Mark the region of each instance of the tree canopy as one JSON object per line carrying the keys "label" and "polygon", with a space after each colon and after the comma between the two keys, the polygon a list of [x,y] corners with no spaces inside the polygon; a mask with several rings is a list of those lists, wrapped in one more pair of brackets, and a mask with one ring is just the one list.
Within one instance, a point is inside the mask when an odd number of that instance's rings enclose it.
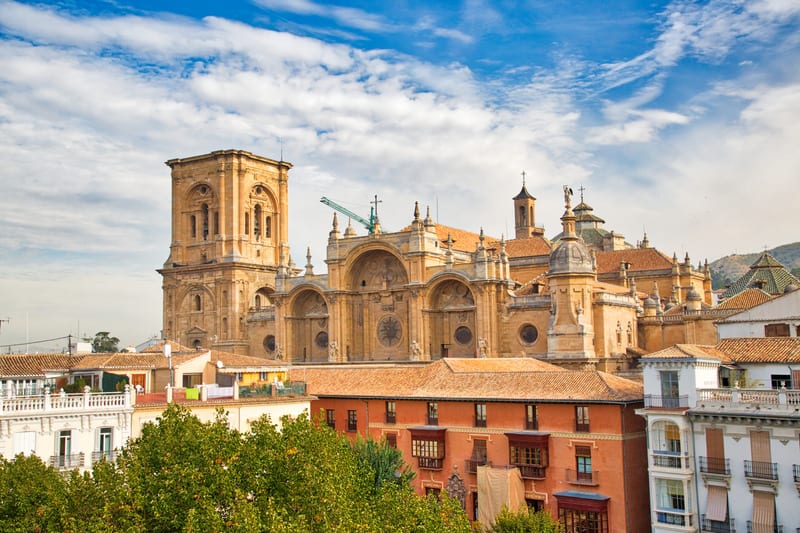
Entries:
{"label": "tree canopy", "polygon": [[141,437],[131,441],[122,451],[115,463],[99,462],[91,472],[64,477],[35,457],[20,456],[0,462],[0,532],[13,531],[217,532],[222,531],[261,532],[416,532],[435,531],[470,532],[469,523],[457,500],[420,497],[410,488],[407,465],[384,444],[367,441],[355,446],[326,426],[305,416],[283,420],[281,431],[265,417],[254,423],[249,434],[230,429],[226,415],[220,410],[214,422],[202,423],[184,407],[171,404],[155,424],[144,424]]}
{"label": "tree canopy", "polygon": [[108,331],[102,331],[95,334],[94,338],[89,339],[92,345],[93,351],[97,353],[118,352],[118,347],[120,340],[116,337],[112,337]]}

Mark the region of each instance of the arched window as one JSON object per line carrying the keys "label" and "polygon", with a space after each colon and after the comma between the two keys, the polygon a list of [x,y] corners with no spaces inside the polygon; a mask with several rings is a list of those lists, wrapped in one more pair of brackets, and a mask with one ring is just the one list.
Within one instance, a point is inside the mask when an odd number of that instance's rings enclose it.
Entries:
{"label": "arched window", "polygon": [[203,239],[207,241],[209,229],[209,208],[207,204],[202,204],[201,208],[202,212],[203,229],[202,230]]}
{"label": "arched window", "polygon": [[256,295],[255,298],[255,307],[256,309],[260,309],[261,307],[261,297],[260,295]]}
{"label": "arched window", "polygon": [[194,303],[195,311],[201,311],[202,309],[202,303],[201,296],[199,295],[195,295],[194,298]]}
{"label": "arched window", "polygon": [[247,235],[249,235],[249,213],[245,213],[244,226],[244,233]]}
{"label": "arched window", "polygon": [[526,225],[526,211],[524,206],[520,206],[519,209],[519,225],[521,226]]}
{"label": "arched window", "polygon": [[265,233],[265,237],[267,238],[271,238],[271,218],[270,216],[266,216],[265,221],[265,229],[264,227]]}
{"label": "arched window", "polygon": [[260,223],[262,214],[261,206],[256,204],[254,211],[254,234],[258,240],[261,235],[261,228]]}
{"label": "arched window", "polygon": [[228,336],[228,321],[227,317],[223,317],[222,320],[222,334],[223,338],[227,338]]}
{"label": "arched window", "polygon": [[190,220],[190,225],[191,237],[196,239],[197,235],[197,222],[196,217],[195,215],[191,215]]}

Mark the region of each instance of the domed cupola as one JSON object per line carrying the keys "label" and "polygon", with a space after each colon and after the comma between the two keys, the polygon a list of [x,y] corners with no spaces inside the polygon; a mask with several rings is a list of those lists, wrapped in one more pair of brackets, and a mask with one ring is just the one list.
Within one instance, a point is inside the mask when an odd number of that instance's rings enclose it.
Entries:
{"label": "domed cupola", "polygon": [[588,246],[576,235],[575,228],[576,217],[571,208],[571,189],[565,185],[564,190],[566,210],[561,219],[563,230],[562,236],[558,245],[550,254],[548,275],[565,274],[594,274],[595,270],[593,256]]}

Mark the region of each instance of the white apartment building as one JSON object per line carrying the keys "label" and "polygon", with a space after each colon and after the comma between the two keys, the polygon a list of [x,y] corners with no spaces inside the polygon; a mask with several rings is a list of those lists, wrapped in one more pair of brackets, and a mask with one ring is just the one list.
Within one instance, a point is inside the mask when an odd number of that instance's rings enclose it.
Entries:
{"label": "white apartment building", "polygon": [[86,386],[84,392],[76,394],[52,393],[46,388],[41,394],[24,396],[8,395],[0,398],[0,454],[9,459],[20,453],[38,455],[45,463],[60,469],[90,469],[95,462],[102,460],[114,460],[116,450],[126,444],[131,433],[133,407],[129,388],[117,393],[93,393]]}
{"label": "white apartment building", "polygon": [[800,338],[765,338],[725,339],[714,346],[678,345],[642,357],[646,408],[636,411],[647,419],[652,532],[656,533],[695,532],[722,533],[795,533],[800,523],[800,384],[793,369],[800,369]]}
{"label": "white apartment building", "polygon": [[[744,310],[716,322],[719,339],[749,337],[800,337],[800,290],[790,284],[784,293],[760,304]],[[759,289],[748,289],[753,292]]]}

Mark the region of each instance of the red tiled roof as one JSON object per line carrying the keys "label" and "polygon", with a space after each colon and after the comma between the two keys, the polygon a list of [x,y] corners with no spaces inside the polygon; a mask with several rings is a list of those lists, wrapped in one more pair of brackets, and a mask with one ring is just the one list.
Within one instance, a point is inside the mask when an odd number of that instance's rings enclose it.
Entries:
{"label": "red tiled roof", "polygon": [[673,265],[673,260],[661,252],[654,248],[636,248],[630,249],[602,252],[596,252],[597,273],[601,274],[619,271],[621,261],[630,263],[628,274],[643,271],[671,269]]}
{"label": "red tiled roof", "polygon": [[[530,238],[516,239],[506,241],[506,252],[510,258],[549,255],[552,250],[552,245],[550,241],[544,237],[528,237]],[[499,243],[492,244],[499,249]]]}
{"label": "red tiled roof", "polygon": [[239,369],[272,368],[279,367],[283,368],[287,367],[286,363],[265,358],[241,355],[217,350],[211,350],[211,362],[215,363],[220,360],[225,368]]}
{"label": "red tiled roof", "polygon": [[642,384],[597,371],[569,371],[544,362],[528,358],[486,359],[463,359],[451,358],[423,365],[401,364],[376,367],[366,366],[322,366],[295,368],[290,371],[290,378],[307,381],[309,395],[338,397],[347,396],[399,398],[423,398],[505,400],[594,401],[602,402],[635,401],[643,397]]}
{"label": "red tiled roof", "polygon": [[734,362],[749,363],[790,363],[795,364],[800,363],[800,337],[761,337],[759,338],[730,338],[721,340],[716,347],[723,352]]}
{"label": "red tiled roof", "polygon": [[717,305],[715,309],[727,309],[746,310],[772,299],[771,295],[760,289],[754,288],[748,288]]}
{"label": "red tiled roof", "polygon": [[44,376],[46,371],[65,371],[70,369],[81,362],[85,355],[51,354],[10,354],[6,355],[0,355],[0,376],[7,377],[29,377]]}
{"label": "red tiled roof", "polygon": [[659,359],[674,358],[681,359],[690,358],[715,359],[724,362],[730,362],[729,357],[721,350],[714,346],[709,345],[687,344],[677,344],[667,348],[642,356],[642,359]]}

